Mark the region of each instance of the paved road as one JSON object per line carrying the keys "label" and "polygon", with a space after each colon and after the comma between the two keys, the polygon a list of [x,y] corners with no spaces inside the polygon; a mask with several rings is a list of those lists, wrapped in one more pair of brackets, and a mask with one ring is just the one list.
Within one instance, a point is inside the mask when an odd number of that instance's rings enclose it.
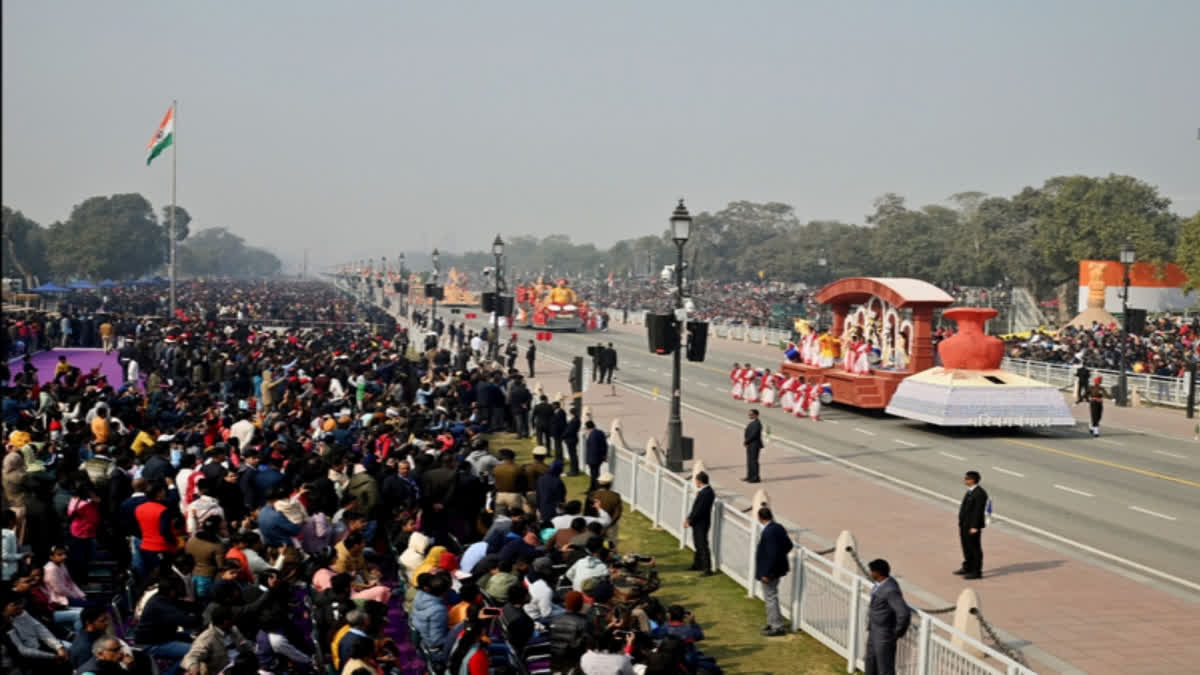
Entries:
{"label": "paved road", "polygon": [[[1108,430],[1101,439],[1090,439],[1085,429],[1001,431],[987,430],[948,430],[875,413],[831,405],[818,423],[797,419],[778,410],[762,410],[764,422],[776,439],[811,448],[909,483],[917,489],[957,500],[961,495],[961,477],[968,468],[981,471],[999,516],[1096,549],[1092,554],[1161,581],[1200,592],[1200,573],[1195,564],[1200,552],[1200,454],[1192,442],[1116,429]],[[683,399],[691,409],[741,424],[746,405],[729,398],[728,366],[736,361],[777,368],[779,359],[763,359],[763,348],[710,340],[706,363],[683,362]],[[585,348],[599,339],[613,342],[619,353],[618,380],[631,387],[668,393],[670,389],[671,358],[648,354],[645,337],[614,329],[604,334],[555,334],[550,343],[538,343],[543,353],[562,358],[585,354]],[[523,343],[533,332],[521,331]]]}

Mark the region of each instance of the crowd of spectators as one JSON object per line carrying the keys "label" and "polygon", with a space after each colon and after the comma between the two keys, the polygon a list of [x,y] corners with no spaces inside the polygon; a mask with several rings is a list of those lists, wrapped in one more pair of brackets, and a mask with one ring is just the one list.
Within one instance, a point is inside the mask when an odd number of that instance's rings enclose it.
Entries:
{"label": "crowd of spectators", "polygon": [[[4,376],[3,573],[0,583],[0,670],[7,673],[187,674],[330,673],[349,675],[516,672],[645,673],[720,672],[696,646],[704,633],[684,608],[658,604],[653,561],[615,548],[622,502],[603,473],[585,499],[567,501],[563,447],[572,455],[583,432],[589,465],[603,462],[603,431],[530,391],[519,370],[488,361],[471,333],[458,330],[451,339],[411,342],[406,326],[326,285],[308,282],[213,282],[180,285],[178,314],[164,317],[161,288],[127,289],[92,298],[65,298],[59,316],[29,315],[4,333],[13,352],[64,344],[50,326],[69,318],[68,346],[106,346],[100,326],[109,325],[121,375],[116,382],[99,369],[81,371],[65,353],[52,373],[40,372],[29,358]],[[535,448],[533,461],[519,465],[494,433],[543,434],[552,449]]]}
{"label": "crowd of spectators", "polygon": [[[791,285],[772,282],[725,282],[702,280],[689,282],[684,290],[694,305],[691,315],[699,320],[760,326],[766,326],[779,317],[778,309],[786,316],[784,327],[790,326],[792,315],[799,307],[808,305],[810,309],[814,309],[805,290],[794,290]],[[615,279],[610,283],[604,280],[573,282],[573,286],[580,295],[591,302],[618,312],[644,310],[655,312],[669,312],[674,306],[675,282],[658,279]]]}
{"label": "crowd of spectators", "polygon": [[[1006,345],[1006,353],[1011,357],[1071,365],[1084,365],[1091,369],[1097,368],[1119,370],[1122,344],[1121,331],[1118,325],[1094,325],[1089,328],[1068,327],[1055,332],[1036,331],[1028,337],[1010,340]],[[1147,321],[1141,330],[1131,331],[1125,342],[1126,365],[1130,371],[1179,378],[1197,358],[1198,336],[1200,332],[1200,317],[1187,319],[1181,315],[1159,317]]]}

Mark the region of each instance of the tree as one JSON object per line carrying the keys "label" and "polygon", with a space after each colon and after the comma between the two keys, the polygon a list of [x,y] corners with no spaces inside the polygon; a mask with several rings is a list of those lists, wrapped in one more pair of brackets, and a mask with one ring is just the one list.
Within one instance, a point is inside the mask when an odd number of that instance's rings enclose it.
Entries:
{"label": "tree", "polygon": [[46,259],[45,230],[37,223],[27,218],[19,211],[15,211],[3,205],[0,220],[0,229],[3,235],[1,260],[6,276],[9,276],[8,270],[15,270],[25,282],[27,286],[33,286],[35,279],[48,280],[49,270]]}
{"label": "tree", "polygon": [[47,238],[55,244],[49,248],[49,265],[56,277],[63,280],[75,277],[97,279],[144,275],[163,264],[164,235],[157,221],[151,204],[139,194],[119,194],[109,197],[92,197],[75,206],[66,222],[53,223]]}
{"label": "tree", "polygon": [[1046,270],[1051,286],[1067,282],[1076,276],[1080,259],[1117,259],[1121,247],[1127,239],[1136,247],[1140,260],[1163,261],[1171,258],[1178,238],[1179,217],[1169,211],[1170,200],[1160,195],[1157,188],[1130,176],[1111,174],[1107,177],[1063,176],[1048,179],[1031,205],[1034,211],[1033,246]]}
{"label": "tree", "polygon": [[244,277],[269,277],[278,275],[282,267],[281,261],[268,251],[258,248],[247,246],[242,238],[233,234],[223,227],[215,227],[200,231],[179,247],[180,266],[184,274],[199,276]]}
{"label": "tree", "polygon": [[[176,221],[175,224],[177,242],[182,242],[190,235],[189,224],[192,220],[190,215],[183,206],[175,206]],[[162,225],[164,229],[164,237],[169,237],[170,218],[172,207],[168,205],[162,208]]]}
{"label": "tree", "polygon": [[1188,277],[1184,290],[1192,290],[1200,288],[1200,210],[1190,218],[1181,223],[1179,243],[1176,254],[1176,261]]}

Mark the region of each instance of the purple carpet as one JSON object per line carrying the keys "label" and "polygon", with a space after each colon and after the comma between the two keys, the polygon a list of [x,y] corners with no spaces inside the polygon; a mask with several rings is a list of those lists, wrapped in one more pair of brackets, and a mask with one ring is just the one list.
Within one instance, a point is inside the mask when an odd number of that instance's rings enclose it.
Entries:
{"label": "purple carpet", "polygon": [[[60,356],[66,356],[68,363],[79,368],[83,373],[87,373],[98,366],[110,385],[115,389],[119,389],[123,381],[123,372],[116,352],[105,355],[101,349],[57,348],[50,351],[39,352],[32,356],[32,361],[37,370],[39,383],[44,384],[53,380],[57,361]],[[9,362],[14,375],[20,372],[21,358]]]}

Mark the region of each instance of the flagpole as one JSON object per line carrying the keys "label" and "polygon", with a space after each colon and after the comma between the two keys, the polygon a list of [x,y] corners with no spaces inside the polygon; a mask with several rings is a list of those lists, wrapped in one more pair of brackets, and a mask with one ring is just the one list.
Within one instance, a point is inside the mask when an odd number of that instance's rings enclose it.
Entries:
{"label": "flagpole", "polygon": [[173,100],[172,107],[173,124],[172,161],[171,204],[169,219],[169,273],[170,319],[175,318],[177,305],[176,289],[176,177],[178,136],[177,135],[177,125],[178,111],[177,100]]}

